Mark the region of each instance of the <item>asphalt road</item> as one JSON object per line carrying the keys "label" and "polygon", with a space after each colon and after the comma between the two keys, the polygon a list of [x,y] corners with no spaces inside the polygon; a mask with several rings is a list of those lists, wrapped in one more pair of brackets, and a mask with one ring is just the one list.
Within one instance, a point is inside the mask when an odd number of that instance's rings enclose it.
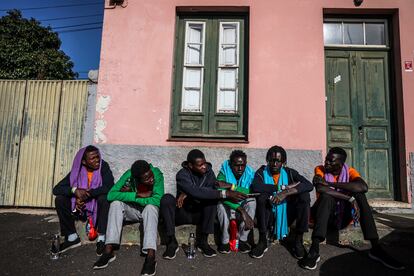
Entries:
{"label": "asphalt road", "polygon": [[[343,275],[350,276],[365,275],[414,275],[414,233],[407,232],[403,233],[396,231],[385,237],[382,240],[386,246],[386,250],[406,265],[407,269],[402,272],[396,272],[386,268],[379,264],[370,260],[367,255],[367,248],[360,248],[356,250],[328,245],[321,245],[321,253],[322,259],[316,271],[307,271],[302,269],[297,265],[297,261],[291,256],[287,249],[280,245],[272,245],[262,259],[256,260],[245,254],[239,254],[219,255],[214,258],[206,258],[198,254],[195,260],[187,260],[181,250],[176,259],[171,261],[163,260],[161,255],[165,247],[161,247],[157,254],[157,275],[302,275],[331,275],[338,276]],[[49,252],[51,235],[58,232],[58,223],[45,221],[45,216],[2,213],[0,217],[0,246],[1,250],[0,267],[0,275],[139,275],[144,259],[139,254],[139,246],[122,246],[117,253],[117,259],[106,269],[95,271],[91,267],[97,259],[94,245],[86,245],[72,250],[63,254],[59,260],[50,260]]]}

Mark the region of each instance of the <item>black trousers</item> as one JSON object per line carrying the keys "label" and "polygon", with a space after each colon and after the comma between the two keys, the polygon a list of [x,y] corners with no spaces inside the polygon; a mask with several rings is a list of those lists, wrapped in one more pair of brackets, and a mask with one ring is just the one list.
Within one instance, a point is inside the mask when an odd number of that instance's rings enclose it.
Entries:
{"label": "black trousers", "polygon": [[[62,235],[67,237],[69,234],[76,233],[75,222],[76,218],[73,214],[71,208],[71,197],[70,197],[60,195],[55,197],[55,206],[59,219],[60,224],[61,234]],[[107,195],[105,194],[97,197],[97,209],[98,207],[96,227],[99,234],[105,234],[106,232],[108,217],[109,208],[110,204],[107,199]]]}
{"label": "black trousers", "polygon": [[[338,227],[336,224],[336,215],[335,217],[336,202],[341,199],[337,199],[332,196],[322,192],[312,208],[312,215],[315,221],[312,238],[317,238],[322,241],[325,240],[327,232],[329,226]],[[371,240],[378,239],[377,230],[370,206],[364,193],[359,193],[353,194],[360,209],[360,224],[365,240]],[[342,229],[348,226],[352,219],[352,206],[349,202],[345,201],[344,213],[340,227]]]}
{"label": "black trousers", "polygon": [[[308,231],[308,225],[310,209],[310,196],[308,192],[304,193],[288,196],[286,200],[287,202],[287,217],[289,227],[296,219],[296,233],[303,233]],[[256,215],[259,233],[266,233],[269,228],[270,224],[273,220],[272,204],[269,199],[270,195],[266,194],[262,194],[257,198]]]}
{"label": "black trousers", "polygon": [[171,236],[175,235],[175,226],[190,224],[199,226],[201,233],[208,234],[214,234],[214,224],[217,212],[217,200],[195,200],[189,197],[186,198],[182,208],[176,208],[176,198],[170,194],[166,194],[161,198],[160,211],[164,221],[166,233],[167,236]]}

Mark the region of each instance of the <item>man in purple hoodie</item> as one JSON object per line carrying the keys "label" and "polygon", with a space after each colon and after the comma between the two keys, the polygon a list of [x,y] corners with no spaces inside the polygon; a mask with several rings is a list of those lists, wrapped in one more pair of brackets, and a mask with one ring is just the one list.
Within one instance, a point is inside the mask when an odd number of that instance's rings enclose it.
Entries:
{"label": "man in purple hoodie", "polygon": [[87,220],[90,218],[98,233],[97,247],[96,251],[97,255],[101,256],[104,248],[109,207],[109,203],[107,199],[107,195],[114,183],[114,178],[107,162],[102,160],[100,152],[96,147],[90,145],[79,150],[75,157],[70,173],[54,187],[53,193],[56,197],[55,202],[56,210],[59,218],[61,234],[65,236],[65,240],[60,246],[60,254],[70,249],[80,246],[81,242],[75,227],[75,220]]}

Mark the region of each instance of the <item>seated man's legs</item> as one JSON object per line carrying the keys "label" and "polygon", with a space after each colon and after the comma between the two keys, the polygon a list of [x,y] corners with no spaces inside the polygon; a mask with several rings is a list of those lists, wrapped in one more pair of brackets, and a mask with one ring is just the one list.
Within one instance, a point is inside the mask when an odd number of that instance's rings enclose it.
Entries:
{"label": "seated man's legs", "polygon": [[81,245],[81,241],[76,232],[75,223],[75,218],[72,213],[71,206],[71,199],[72,198],[60,195],[55,197],[55,203],[57,214],[59,218],[60,227],[61,235],[65,236],[65,241],[60,247],[60,252],[62,253],[72,248],[77,247]]}
{"label": "seated man's legs", "polygon": [[335,211],[336,205],[336,199],[332,196],[325,193],[321,193],[315,204],[312,208],[314,212],[314,218],[315,222],[312,234],[312,244],[310,248],[309,252],[306,258],[302,259],[299,263],[301,267],[312,270],[316,269],[317,263],[320,259],[319,250],[319,244],[325,240],[330,220]]}
{"label": "seated man's legs", "polygon": [[167,238],[166,244],[167,246],[166,250],[163,254],[163,258],[168,259],[174,259],[179,249],[177,241],[175,237],[175,228],[176,206],[176,200],[174,196],[170,194],[166,194],[161,198],[160,207],[160,212],[163,219]]}
{"label": "seated man's legs", "polygon": [[96,246],[97,246],[96,252],[98,256],[102,255],[104,249],[105,239],[105,235],[107,227],[108,220],[108,216],[110,205],[109,201],[107,199],[107,194],[104,194],[97,197],[97,209],[98,207],[97,215],[97,219],[96,226],[98,233],[98,238]]}
{"label": "seated man's legs", "polygon": [[360,210],[360,223],[361,227],[364,237],[365,240],[370,240],[373,244],[371,245],[375,246],[379,239],[377,231],[371,208],[368,203],[366,196],[362,193],[357,193],[353,195],[355,198],[357,202],[358,206]]}
{"label": "seated man's legs", "polygon": [[[120,243],[121,236],[123,224],[124,220],[134,222],[139,221],[142,217],[141,213],[138,209],[134,208],[123,202],[119,201],[113,201],[110,205],[106,235],[105,248],[103,254],[100,258],[94,265],[93,269],[99,269],[107,267],[109,262],[112,262],[116,258],[113,252],[115,247],[119,247]],[[145,232],[144,235],[145,238]]]}
{"label": "seated man's legs", "polygon": [[143,245],[142,249],[144,253],[148,253],[148,250],[151,249],[156,250],[156,246],[158,229],[159,207],[152,205],[146,205],[143,211],[142,212],[142,216],[144,228],[144,234]]}
{"label": "seated man's legs", "polygon": [[183,207],[179,208],[176,207],[176,198],[170,194],[165,194],[161,200],[161,213],[163,217],[165,225],[167,237],[167,248],[163,255],[164,259],[173,259],[178,251],[178,244],[175,238],[175,226],[187,224],[199,225],[201,220],[201,237],[197,237],[197,245],[206,257],[211,257],[216,255],[215,251],[208,246],[207,239],[208,234],[214,233],[214,222],[217,212],[216,202],[206,202],[198,203],[188,197],[184,200]]}
{"label": "seated man's legs", "polygon": [[217,205],[217,214],[220,226],[222,236],[221,237],[221,243],[218,248],[218,251],[221,253],[226,254],[230,253],[229,241],[230,237],[229,235],[230,213],[231,212],[229,207],[225,205],[221,202],[220,201]]}
{"label": "seated man's legs", "polygon": [[142,251],[147,254],[141,273],[141,275],[155,275],[156,271],[156,266],[155,255],[157,239],[158,227],[159,207],[152,205],[146,205],[142,212],[142,216],[144,233],[144,237],[143,242]]}
{"label": "seated man's legs", "polygon": [[[248,237],[249,234],[251,230],[244,230],[245,224],[246,223],[242,220],[239,226],[240,239],[239,246],[239,252],[243,253],[247,253],[250,252],[250,246],[247,241]],[[243,202],[241,206],[242,208],[246,210],[247,214],[254,220],[255,215],[256,211],[256,199],[252,198],[249,198]]]}
{"label": "seated man's legs", "polygon": [[288,198],[287,202],[287,206],[288,224],[291,225],[296,220],[295,237],[295,245],[293,248],[293,252],[294,256],[298,259],[302,259],[306,255],[306,251],[303,245],[303,233],[308,232],[308,228],[310,207],[310,197],[309,193],[300,193],[292,196]]}
{"label": "seated man's legs", "polygon": [[262,258],[264,254],[267,250],[267,235],[269,220],[272,213],[272,209],[271,205],[269,201],[269,195],[265,194],[261,194],[256,200],[256,213],[257,223],[259,231],[259,241],[257,245],[251,250],[249,255],[254,258]]}

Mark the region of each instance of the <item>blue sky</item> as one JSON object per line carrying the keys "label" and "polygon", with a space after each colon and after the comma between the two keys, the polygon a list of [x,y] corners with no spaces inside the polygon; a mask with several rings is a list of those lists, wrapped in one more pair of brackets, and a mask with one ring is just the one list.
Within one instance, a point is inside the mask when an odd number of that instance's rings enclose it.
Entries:
{"label": "blue sky", "polygon": [[87,72],[92,69],[99,69],[99,62],[104,4],[104,0],[8,0],[0,0],[0,16],[7,15],[5,10],[14,9],[21,9],[24,18],[28,18],[32,17],[38,20],[45,26],[50,26],[58,33],[62,43],[61,49],[69,56],[74,63],[74,71],[79,72],[79,79],[87,78]]}

